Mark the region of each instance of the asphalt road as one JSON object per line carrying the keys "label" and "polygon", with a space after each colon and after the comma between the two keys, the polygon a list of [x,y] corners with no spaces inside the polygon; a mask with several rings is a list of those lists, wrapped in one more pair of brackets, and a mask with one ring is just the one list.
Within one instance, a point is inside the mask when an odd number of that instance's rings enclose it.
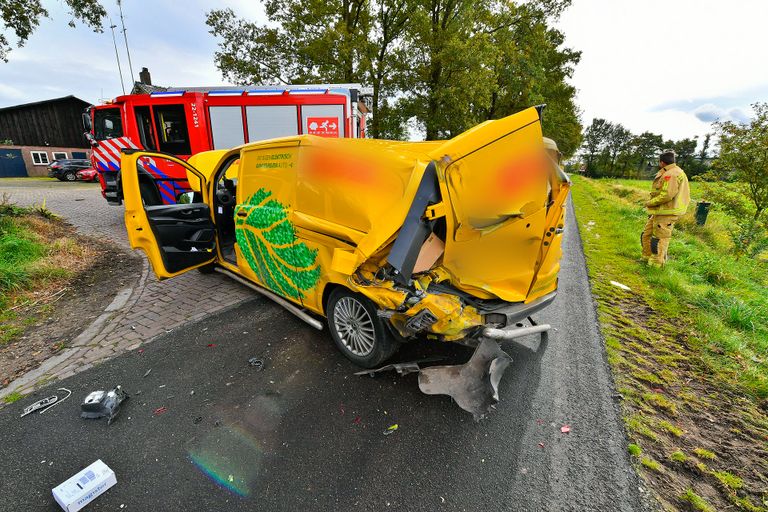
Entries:
{"label": "asphalt road", "polygon": [[[40,398],[64,386],[74,391],[71,399],[45,413],[19,418],[20,410],[38,397],[28,397],[0,411],[0,511],[58,510],[50,489],[99,457],[116,472],[118,483],[85,510],[264,510],[543,511],[625,511],[648,510],[648,494],[630,466],[610,374],[600,339],[579,238],[572,216],[569,222],[558,299],[537,319],[557,326],[546,347],[533,338],[503,346],[515,359],[502,380],[498,410],[488,419],[478,424],[447,397],[422,395],[415,376],[354,377],[355,367],[336,351],[327,333],[313,330],[271,303],[260,298],[174,331],[143,347],[41,390]],[[131,395],[115,423],[78,418],[80,401],[92,390],[109,388],[120,383]],[[399,361],[441,353],[460,363],[469,358],[470,348],[420,345],[407,347],[398,354]],[[262,372],[247,364],[254,356],[266,361]],[[399,428],[388,436],[383,433],[394,423]],[[160,406],[168,410],[154,416]],[[567,423],[570,433],[559,430]]]}

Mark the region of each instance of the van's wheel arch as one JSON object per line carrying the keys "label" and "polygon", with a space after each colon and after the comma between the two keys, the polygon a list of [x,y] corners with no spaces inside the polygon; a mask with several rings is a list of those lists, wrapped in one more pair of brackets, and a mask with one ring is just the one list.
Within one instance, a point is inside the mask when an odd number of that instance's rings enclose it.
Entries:
{"label": "van's wheel arch", "polygon": [[327,322],[331,336],[339,349],[348,359],[357,365],[366,368],[373,368],[379,366],[397,351],[399,344],[394,338],[382,319],[378,316],[375,304],[362,294],[355,293],[343,287],[337,287],[329,295],[326,310]]}

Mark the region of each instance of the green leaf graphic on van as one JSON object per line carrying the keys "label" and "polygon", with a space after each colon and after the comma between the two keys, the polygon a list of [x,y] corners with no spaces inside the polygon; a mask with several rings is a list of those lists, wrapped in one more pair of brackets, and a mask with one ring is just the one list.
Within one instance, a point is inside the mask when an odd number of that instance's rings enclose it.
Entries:
{"label": "green leaf graphic on van", "polygon": [[296,238],[294,228],[288,218],[286,207],[274,199],[270,199],[272,193],[264,189],[260,189],[244,203],[237,206],[237,212],[246,211],[246,217],[236,216],[236,239],[239,247],[249,266],[263,284],[280,295],[296,299],[304,298],[303,292],[312,288],[317,284],[320,276],[320,269],[317,263],[317,250],[310,249]]}

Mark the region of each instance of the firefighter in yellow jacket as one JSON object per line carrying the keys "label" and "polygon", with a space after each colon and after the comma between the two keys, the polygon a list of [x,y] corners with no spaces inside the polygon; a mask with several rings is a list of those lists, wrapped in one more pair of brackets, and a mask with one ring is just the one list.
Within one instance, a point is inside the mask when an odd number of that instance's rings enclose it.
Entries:
{"label": "firefighter in yellow jacket", "polygon": [[641,236],[643,259],[653,266],[663,266],[667,258],[667,252],[674,225],[679,217],[685,214],[690,202],[690,191],[687,177],[683,169],[677,166],[675,152],[670,149],[661,152],[659,164],[660,170],[655,176],[649,201],[645,205],[649,217]]}

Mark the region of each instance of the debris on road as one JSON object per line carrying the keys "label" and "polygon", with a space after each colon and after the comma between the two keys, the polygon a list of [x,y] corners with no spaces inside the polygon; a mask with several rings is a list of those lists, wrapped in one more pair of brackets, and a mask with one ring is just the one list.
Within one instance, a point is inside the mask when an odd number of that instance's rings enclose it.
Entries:
{"label": "debris on road", "polygon": [[34,412],[38,411],[42,414],[49,409],[62,402],[71,396],[72,392],[68,389],[64,388],[58,388],[57,391],[63,391],[69,393],[63,398],[59,399],[58,395],[52,395],[37,401],[24,408],[23,412],[20,417],[23,417]]}
{"label": "debris on road", "polygon": [[209,348],[213,348],[216,347],[216,344],[212,343],[211,343],[207,344],[208,349]]}
{"label": "debris on road", "polygon": [[353,421],[353,424],[358,425],[362,424],[361,423],[361,418],[360,416],[356,416]]}
{"label": "debris on road", "polygon": [[150,374],[152,370],[151,368],[149,369],[144,373],[143,377],[145,378],[150,375]]}
{"label": "debris on road", "polygon": [[66,396],[60,399],[55,403],[44,409],[40,411],[40,415],[46,412],[54,407],[58,405],[71,396],[72,392],[72,391],[66,388],[58,388],[57,391],[63,391],[68,393]]}
{"label": "debris on road", "polygon": [[468,362],[463,365],[437,366],[421,370],[419,374],[419,389],[426,394],[445,394],[451,396],[461,408],[471,413],[476,421],[483,419],[495,406],[499,401],[498,386],[504,372],[512,361],[511,357],[499,347],[495,341],[485,339],[480,343]]}
{"label": "debris on road", "polygon": [[203,421],[201,420],[204,419],[201,416],[197,417],[193,420],[193,424],[198,424]]}
{"label": "debris on road", "polygon": [[445,360],[446,357],[436,356],[408,362],[389,364],[379,368],[362,370],[353,374],[357,376],[366,375],[373,377],[378,373],[395,370],[399,375],[405,375],[421,371],[420,364],[438,362]]}
{"label": "debris on road", "polygon": [[153,416],[158,416],[166,412],[167,412],[167,407],[163,406],[158,408],[153,411]]}
{"label": "debris on road", "polygon": [[571,428],[568,424],[564,425],[560,428],[561,433],[569,433],[571,430]]}
{"label": "debris on road", "polygon": [[610,283],[612,285],[626,291],[631,291],[631,288],[619,282],[611,280]]}
{"label": "debris on road", "polygon": [[253,357],[248,360],[249,365],[253,367],[258,371],[259,371],[263,370],[264,366],[264,361],[256,357]]}
{"label": "debris on road", "polygon": [[545,447],[545,443],[543,442],[539,442],[538,445],[540,448],[544,448]]}
{"label": "debris on road", "polygon": [[390,426],[382,433],[385,435],[385,436],[394,433],[394,431],[398,430],[399,426],[398,424],[394,424]]}
{"label": "debris on road", "polygon": [[52,489],[53,497],[65,512],[77,512],[117,483],[115,474],[106,464],[99,459],[62,483]]}
{"label": "debris on road", "polygon": [[108,417],[108,426],[118,414],[122,403],[130,397],[119,385],[112,390],[108,392],[102,390],[94,391],[87,396],[81,406],[81,418],[96,419],[104,417]]}

